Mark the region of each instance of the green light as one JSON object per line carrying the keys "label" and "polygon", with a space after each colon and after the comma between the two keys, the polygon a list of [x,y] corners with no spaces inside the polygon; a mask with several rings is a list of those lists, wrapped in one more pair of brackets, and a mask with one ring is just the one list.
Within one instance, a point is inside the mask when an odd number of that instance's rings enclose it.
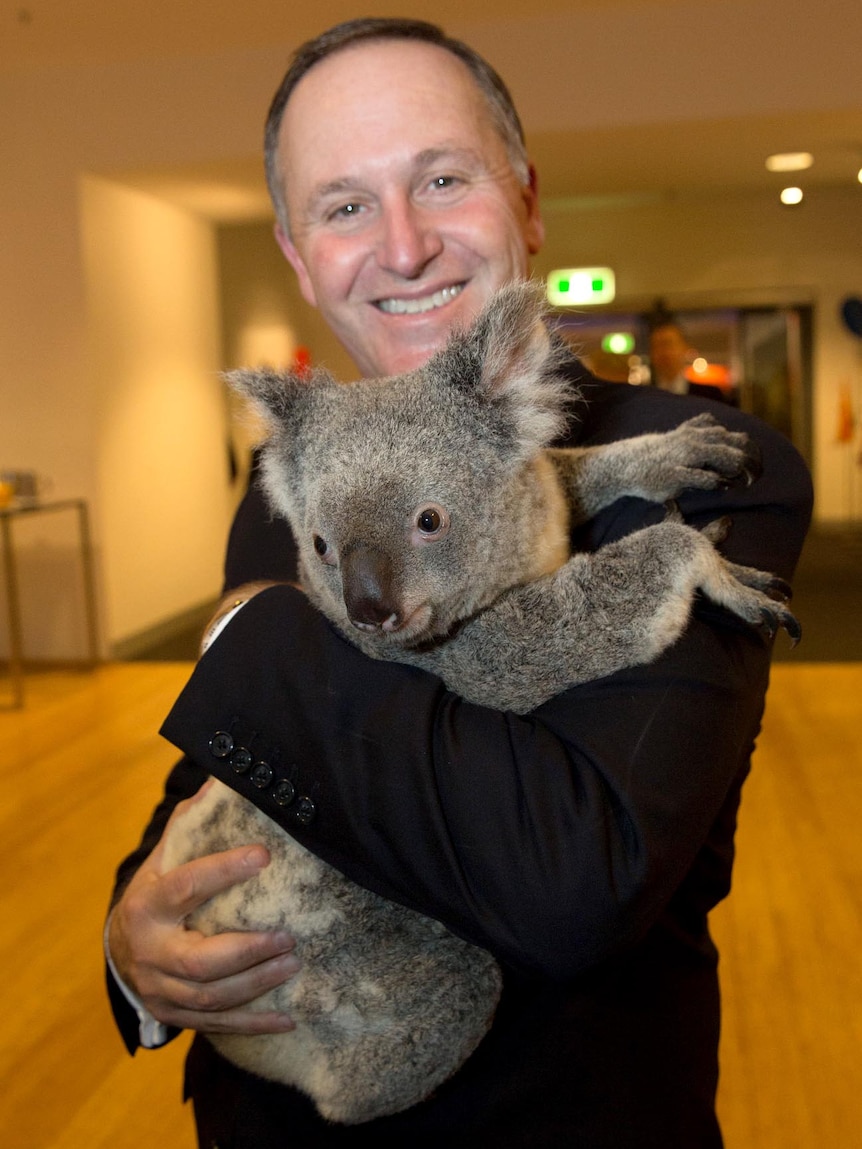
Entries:
{"label": "green light", "polygon": [[634,350],[635,344],[634,336],[630,333],[626,332],[613,332],[604,336],[601,342],[602,349],[606,352],[617,355],[622,355],[629,354]]}
{"label": "green light", "polygon": [[546,287],[548,301],[554,306],[568,307],[609,303],[615,298],[615,278],[612,269],[604,267],[554,269],[548,277]]}

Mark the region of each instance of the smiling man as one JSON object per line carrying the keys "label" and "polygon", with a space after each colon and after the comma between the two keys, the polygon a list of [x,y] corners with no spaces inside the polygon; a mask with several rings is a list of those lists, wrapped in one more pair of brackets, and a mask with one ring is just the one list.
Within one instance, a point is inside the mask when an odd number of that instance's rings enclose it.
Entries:
{"label": "smiling man", "polygon": [[527,273],[529,256],[539,250],[543,237],[534,180],[524,157],[516,157],[488,113],[488,102],[464,63],[443,47],[401,40],[363,42],[317,62],[290,91],[277,136],[275,185],[286,189],[276,233],[281,249],[296,271],[305,300],[318,308],[366,375],[389,374],[417,367],[439,348],[454,324],[468,325],[495,289]]}
{"label": "smiling man", "polygon": [[[703,604],[681,640],[656,662],[566,692],[524,717],[466,704],[423,671],[368,659],[340,638],[294,586],[259,593],[234,615],[200,664],[163,730],[185,752],[137,852],[121,866],[108,930],[112,1001],[129,1048],[164,1043],[171,1027],[250,1033],[291,1029],[291,1018],[252,1010],[253,999],[297,970],[289,935],[251,932],[205,939],[182,925],[191,908],[264,867],[266,852],[255,845],[164,870],[160,839],[170,812],[214,771],[252,799],[309,849],[361,884],[437,919],[495,955],[504,970],[504,993],[492,1029],[462,1069],[421,1105],[360,1127],[328,1126],[300,1093],[253,1078],[221,1059],[201,1035],[193,1043],[186,1078],[202,1146],[241,1149],[359,1146],[464,1149],[714,1149],[722,1143],[714,1108],[719,1024],[717,958],[708,930],[707,912],[729,891],[736,811],[763,709],[770,640]],[[467,46],[415,21],[362,20],[337,27],[300,49],[272,105],[266,133],[267,172],[278,219],[276,236],[311,305],[318,307],[366,376],[381,376],[417,366],[475,316],[497,287],[524,274],[543,237],[534,181],[514,107],[499,77]],[[749,489],[683,496],[681,508],[695,526],[728,512],[734,520],[727,557],[790,578],[810,515],[811,489],[803,463],[786,439],[754,420],[728,410],[726,425],[749,432],[761,449],[765,473]],[[586,445],[674,427],[707,405],[648,389],[598,382],[573,358],[567,372],[584,397],[571,441]],[[294,541],[252,485],[236,518],[226,557],[226,585],[295,578]],[[572,544],[594,549],[650,522],[657,511],[631,498],[604,511]],[[233,771],[218,730],[243,739],[267,769],[254,775]],[[279,772],[299,797],[282,805],[268,779]]]}

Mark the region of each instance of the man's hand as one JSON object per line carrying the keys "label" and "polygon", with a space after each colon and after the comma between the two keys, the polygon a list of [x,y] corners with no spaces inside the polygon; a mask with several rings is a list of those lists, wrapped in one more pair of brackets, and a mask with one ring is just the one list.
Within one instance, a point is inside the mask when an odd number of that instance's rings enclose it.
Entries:
{"label": "man's hand", "polygon": [[[287,1031],[295,1027],[289,1016],[273,1012],[252,1012],[247,1004],[295,974],[301,964],[293,954],[294,939],[285,932],[233,932],[207,937],[184,926],[185,916],[215,894],[254,876],[270,862],[267,850],[261,845],[246,846],[201,858],[162,872],[163,839],[141,866],[112,912],[109,934],[110,955],[122,979],[138,995],[148,1012],[164,1024],[207,1032],[250,1034]],[[194,798],[179,804],[173,816],[177,816]]]}

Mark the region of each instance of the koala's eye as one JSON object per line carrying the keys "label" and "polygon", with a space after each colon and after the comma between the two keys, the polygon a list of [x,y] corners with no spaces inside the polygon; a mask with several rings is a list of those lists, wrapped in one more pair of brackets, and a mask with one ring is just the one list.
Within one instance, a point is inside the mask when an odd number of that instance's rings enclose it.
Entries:
{"label": "koala's eye", "polygon": [[315,534],[313,537],[313,545],[316,552],[325,563],[334,564],[335,558],[332,549],[322,536]]}
{"label": "koala's eye", "polygon": [[414,516],[414,527],[415,541],[420,542],[436,541],[441,538],[448,532],[449,524],[449,517],[445,509],[437,504],[429,504],[419,507]]}
{"label": "koala's eye", "polygon": [[427,508],[420,512],[417,518],[417,525],[422,532],[426,534],[436,533],[439,529],[442,523],[441,517],[438,511],[433,508]]}

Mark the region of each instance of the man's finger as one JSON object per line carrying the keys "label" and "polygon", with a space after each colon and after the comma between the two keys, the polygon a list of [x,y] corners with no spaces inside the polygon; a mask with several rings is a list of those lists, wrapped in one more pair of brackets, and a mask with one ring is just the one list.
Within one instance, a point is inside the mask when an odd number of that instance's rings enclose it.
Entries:
{"label": "man's finger", "polygon": [[192,860],[162,874],[152,893],[157,906],[166,917],[178,922],[214,895],[255,876],[269,863],[269,854],[264,846],[256,844],[238,847],[219,853]]}
{"label": "man's finger", "polygon": [[[177,958],[177,976],[194,985],[220,982],[219,989],[225,999],[211,1006],[199,1005],[195,1008],[226,1008],[236,1004],[244,1004],[296,973],[299,967],[299,960],[292,955],[295,943],[294,938],[284,930],[274,931],[232,932],[206,936],[194,931],[187,931]],[[241,981],[241,991],[235,999],[230,999],[231,981]]]}
{"label": "man's finger", "polygon": [[238,1009],[216,1013],[201,1013],[183,1010],[172,1010],[164,1020],[164,1024],[170,1025],[203,1033],[222,1034],[243,1034],[247,1035],[288,1032],[296,1028],[295,1023],[288,1015],[270,1011],[262,1012]]}
{"label": "man's finger", "polygon": [[[229,942],[222,955],[213,955],[208,947],[211,939],[201,940],[196,947],[199,953],[190,961],[187,955],[181,958],[177,975],[162,975],[158,991],[150,996],[171,1003],[175,1009],[200,1013],[223,1012],[246,1006],[267,992],[281,985],[298,972],[301,962],[292,952],[293,940],[287,937],[287,949],[272,954],[273,935],[247,935],[259,941],[262,951],[253,947],[244,949],[232,948]],[[226,969],[224,976],[215,976],[215,970]],[[239,935],[224,935],[230,939],[237,939]],[[187,971],[194,975],[186,978]]]}

